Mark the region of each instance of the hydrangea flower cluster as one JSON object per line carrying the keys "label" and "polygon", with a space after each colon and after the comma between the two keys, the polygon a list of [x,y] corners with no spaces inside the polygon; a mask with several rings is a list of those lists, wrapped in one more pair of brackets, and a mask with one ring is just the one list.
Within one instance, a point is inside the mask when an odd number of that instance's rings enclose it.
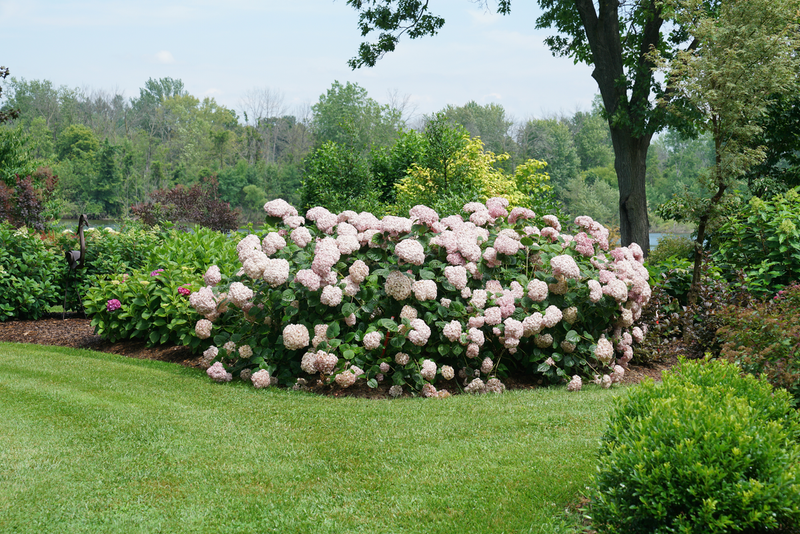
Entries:
{"label": "hydrangea flower cluster", "polygon": [[434,398],[445,394],[434,386],[436,379],[453,380],[459,368],[459,386],[472,393],[499,392],[505,388],[494,374],[501,358],[505,367],[539,373],[552,382],[569,383],[570,390],[580,390],[583,377],[608,376],[611,384],[618,381],[645,333],[636,323],[651,293],[640,247],[633,245],[609,251],[608,230],[587,216],[574,219],[574,230],[553,215],[539,216],[527,208],[510,206],[504,198],[466,204],[462,213],[443,217],[426,206],[416,205],[405,218],[347,211],[337,214],[318,206],[301,215],[282,199],[268,202],[264,208],[270,219],[263,235],[247,235],[236,244],[241,267],[238,273],[223,273],[213,265],[204,275],[205,286],[189,295],[190,304],[203,316],[194,329],[199,338],[236,335],[220,350],[210,346],[205,357],[220,378],[219,366],[238,375],[247,368],[263,384],[276,379],[288,385],[315,377],[345,389],[363,375],[370,387],[389,378],[394,396],[402,394],[405,386]]}

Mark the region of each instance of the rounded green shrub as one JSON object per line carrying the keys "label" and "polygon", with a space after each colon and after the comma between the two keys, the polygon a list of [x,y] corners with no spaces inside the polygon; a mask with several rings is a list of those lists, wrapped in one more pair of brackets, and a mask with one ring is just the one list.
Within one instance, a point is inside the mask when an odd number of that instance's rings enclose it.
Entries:
{"label": "rounded green shrub", "polygon": [[788,394],[750,376],[741,376],[738,367],[723,361],[693,362],[682,361],[678,372],[666,373],[662,385],[647,381],[618,401],[601,445],[599,468],[591,490],[592,514],[595,528],[600,532],[653,533],[794,532],[800,525],[800,422]]}
{"label": "rounded green shrub", "polygon": [[60,284],[64,257],[57,255],[52,246],[42,239],[38,233],[24,228],[17,229],[3,221],[0,225],[0,321],[11,319],[38,319],[46,313],[48,308],[60,303],[63,290]]}
{"label": "rounded green shrub", "polygon": [[660,263],[670,258],[685,260],[693,259],[695,244],[693,240],[688,237],[679,235],[669,234],[662,237],[656,246],[650,252],[648,256],[648,265],[656,263]]}
{"label": "rounded green shrub", "polygon": [[765,296],[800,278],[800,189],[794,188],[781,195],[777,195],[767,201],[754,197],[743,210],[727,220],[716,233],[713,240],[717,247],[714,253],[714,261],[732,277],[741,275],[748,290],[760,296]]}

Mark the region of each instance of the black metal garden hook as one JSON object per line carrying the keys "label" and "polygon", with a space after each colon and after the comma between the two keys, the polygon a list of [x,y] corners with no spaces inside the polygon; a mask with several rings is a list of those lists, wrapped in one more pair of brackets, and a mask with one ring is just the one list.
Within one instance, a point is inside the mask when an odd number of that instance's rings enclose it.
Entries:
{"label": "black metal garden hook", "polygon": [[78,268],[83,269],[85,264],[86,250],[84,231],[84,227],[89,228],[88,218],[86,214],[81,214],[78,223],[79,245],[79,250],[74,250],[65,252],[65,258],[69,267],[67,283],[65,285],[65,292],[62,316],[62,320],[65,318],[67,298],[67,294],[73,271]]}
{"label": "black metal garden hook", "polygon": [[78,225],[79,243],[80,241],[79,250],[75,251],[75,250],[66,252],[65,256],[71,271],[77,268],[83,268],[84,266],[86,251],[85,245],[84,226],[89,227],[87,215],[81,214],[79,218]]}

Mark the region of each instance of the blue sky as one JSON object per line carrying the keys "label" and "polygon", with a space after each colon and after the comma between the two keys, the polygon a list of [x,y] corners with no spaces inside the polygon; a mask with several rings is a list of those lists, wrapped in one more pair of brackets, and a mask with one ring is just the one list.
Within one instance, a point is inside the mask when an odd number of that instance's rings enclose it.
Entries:
{"label": "blue sky", "polygon": [[361,41],[357,28],[358,14],[342,0],[242,0],[181,2],[172,0],[153,1],[81,0],[0,0],[0,64],[10,68],[13,77],[51,80],[55,85],[121,92],[127,97],[135,96],[148,78],[172,77],[182,79],[188,91],[197,97],[211,96],[225,106],[241,111],[241,100],[248,91],[267,88],[282,95],[288,111],[294,113],[316,102],[335,80],[358,83],[377,101],[388,104],[390,92],[407,97],[417,115],[431,113],[449,104],[462,105],[469,101],[501,104],[516,121],[589,109],[597,88],[588,66],[574,64],[569,58],[554,58],[542,42],[548,31],[534,29],[538,10],[534,2],[513,1],[511,16],[500,16],[469,0],[432,0],[432,10],[447,20],[438,36],[403,42],[373,68],[353,71],[346,65]]}

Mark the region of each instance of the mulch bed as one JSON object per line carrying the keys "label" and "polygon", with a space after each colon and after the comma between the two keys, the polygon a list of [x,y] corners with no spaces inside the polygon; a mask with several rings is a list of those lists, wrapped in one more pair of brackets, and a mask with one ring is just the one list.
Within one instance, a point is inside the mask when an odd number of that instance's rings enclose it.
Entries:
{"label": "mulch bed", "polygon": [[[122,355],[133,358],[165,361],[199,369],[203,368],[198,355],[193,354],[187,347],[167,345],[148,347],[144,341],[121,341],[114,343],[104,340],[95,333],[88,318],[69,316],[62,320],[61,314],[55,314],[49,317],[35,321],[14,321],[0,322],[0,341],[61,346],[86,349]],[[631,364],[622,382],[630,385],[649,377],[659,382],[663,371],[675,365],[682,348],[678,345],[665,347],[663,358],[659,361],[638,365]],[[345,389],[317,384],[311,384],[309,389],[314,392],[335,396],[351,396],[375,398],[385,398],[388,394],[389,384],[382,384],[376,389],[368,388],[362,381],[350,388]],[[539,386],[536,377],[509,377],[503,381],[509,389],[531,389]],[[458,390],[454,381],[452,384],[437,385],[438,389],[445,388],[452,392]]]}

